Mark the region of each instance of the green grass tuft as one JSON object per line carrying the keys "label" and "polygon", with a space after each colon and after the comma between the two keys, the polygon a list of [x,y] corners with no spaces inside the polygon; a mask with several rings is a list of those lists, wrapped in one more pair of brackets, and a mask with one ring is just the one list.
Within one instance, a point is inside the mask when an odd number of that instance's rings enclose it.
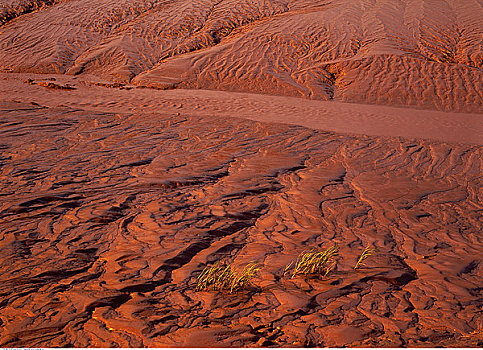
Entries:
{"label": "green grass tuft", "polygon": [[308,252],[301,253],[295,262],[292,262],[285,268],[284,275],[288,273],[288,272],[293,266],[293,270],[291,274],[291,279],[298,275],[321,274],[324,278],[332,270],[336,263],[331,261],[339,254],[339,247],[333,246],[323,251],[312,250]]}
{"label": "green grass tuft", "polygon": [[198,291],[207,291],[211,290],[216,291],[226,291],[233,292],[247,288],[252,282],[253,278],[258,271],[261,270],[261,265],[252,262],[248,264],[240,271],[235,271],[231,264],[226,265],[219,262],[212,266],[207,266],[202,272],[198,278],[196,289]]}
{"label": "green grass tuft", "polygon": [[359,258],[355,266],[354,265],[354,269],[357,269],[362,266],[365,265],[363,262],[365,260],[376,252],[376,249],[369,246],[367,246],[362,253]]}

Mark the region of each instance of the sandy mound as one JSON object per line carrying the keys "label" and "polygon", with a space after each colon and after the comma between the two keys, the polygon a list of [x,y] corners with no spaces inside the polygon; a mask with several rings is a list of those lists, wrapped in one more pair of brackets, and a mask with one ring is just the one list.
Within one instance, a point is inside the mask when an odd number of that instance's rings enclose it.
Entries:
{"label": "sandy mound", "polygon": [[482,62],[483,8],[479,0],[434,1],[430,0],[399,1],[339,0],[332,1],[244,0],[207,1],[85,0],[56,1],[38,0],[27,1],[15,0],[0,6],[3,26],[0,35],[0,64],[4,71],[77,74],[90,73],[113,80],[163,88],[181,87],[215,89],[295,96],[316,99],[411,106],[450,111],[482,112],[483,90]]}

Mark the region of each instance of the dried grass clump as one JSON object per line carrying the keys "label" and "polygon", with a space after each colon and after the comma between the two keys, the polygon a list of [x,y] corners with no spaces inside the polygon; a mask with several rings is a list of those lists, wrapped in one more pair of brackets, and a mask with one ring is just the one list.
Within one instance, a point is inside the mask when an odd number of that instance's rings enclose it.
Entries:
{"label": "dried grass clump", "polygon": [[240,271],[235,271],[231,264],[227,265],[219,262],[212,266],[207,266],[202,272],[198,278],[196,289],[198,291],[207,291],[211,290],[216,291],[226,291],[233,292],[247,288],[251,283],[256,273],[262,269],[260,265],[252,262],[248,264]]}
{"label": "dried grass clump", "polygon": [[363,262],[365,260],[376,252],[376,249],[369,246],[367,246],[362,253],[359,258],[355,266],[354,265],[354,269],[357,269],[362,266],[365,265]]}
{"label": "dried grass clump", "polygon": [[293,278],[298,275],[321,274],[324,278],[332,270],[336,263],[332,261],[339,254],[339,247],[333,246],[323,251],[312,250],[308,252],[304,252],[300,254],[296,261],[291,263],[285,268],[284,275],[293,267],[291,278]]}

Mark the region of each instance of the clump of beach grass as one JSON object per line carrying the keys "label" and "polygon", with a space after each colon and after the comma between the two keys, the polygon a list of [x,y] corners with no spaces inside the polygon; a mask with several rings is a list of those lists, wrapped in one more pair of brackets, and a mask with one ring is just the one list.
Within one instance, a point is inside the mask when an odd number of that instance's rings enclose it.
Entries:
{"label": "clump of beach grass", "polygon": [[237,271],[233,268],[232,264],[224,264],[219,262],[211,266],[206,266],[198,278],[196,288],[197,291],[229,291],[230,293],[247,288],[252,282],[255,275],[262,267],[258,264],[253,262],[249,263],[242,269]]}
{"label": "clump of beach grass", "polygon": [[365,265],[363,262],[370,256],[374,254],[376,251],[376,249],[370,246],[367,246],[363,251],[360,256],[355,266],[354,267],[355,270],[359,268],[360,267]]}
{"label": "clump of beach grass", "polygon": [[313,250],[301,253],[295,262],[292,262],[285,268],[284,275],[286,274],[293,268],[290,279],[298,275],[309,275],[318,274],[325,278],[335,265],[334,258],[339,254],[339,248],[335,245],[323,251]]}

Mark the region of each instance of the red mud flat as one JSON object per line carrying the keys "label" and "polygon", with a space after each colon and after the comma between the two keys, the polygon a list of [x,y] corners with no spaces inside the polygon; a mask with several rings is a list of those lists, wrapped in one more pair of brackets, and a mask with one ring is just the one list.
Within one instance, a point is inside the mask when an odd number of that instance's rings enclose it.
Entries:
{"label": "red mud flat", "polygon": [[[8,347],[155,347],[452,346],[483,347],[482,92],[482,60],[483,7],[480,1],[380,0],[315,1],[263,0],[259,1],[59,0],[8,0],[0,3],[0,192],[0,346]],[[249,289],[233,293],[195,291],[196,279],[204,267],[220,260],[239,266],[254,261],[264,266]],[[326,278],[283,278],[284,267],[305,250],[339,245],[335,268]],[[352,269],[363,248],[371,244],[378,249],[361,270]]]}
{"label": "red mud flat", "polygon": [[[1,103],[1,222],[1,346],[152,347],[189,346],[481,346],[482,298],[481,146],[384,137],[354,136],[313,130],[303,127],[230,118],[131,113],[108,113],[62,107],[52,108],[17,102]],[[204,266],[221,259],[239,266],[254,260],[265,266],[254,282],[259,287],[232,294],[194,291],[196,278]],[[281,278],[285,265],[307,248],[326,247],[335,243],[342,248],[335,271],[324,280]],[[365,245],[374,244],[380,252],[367,260],[368,268],[354,271],[352,267]]]}

